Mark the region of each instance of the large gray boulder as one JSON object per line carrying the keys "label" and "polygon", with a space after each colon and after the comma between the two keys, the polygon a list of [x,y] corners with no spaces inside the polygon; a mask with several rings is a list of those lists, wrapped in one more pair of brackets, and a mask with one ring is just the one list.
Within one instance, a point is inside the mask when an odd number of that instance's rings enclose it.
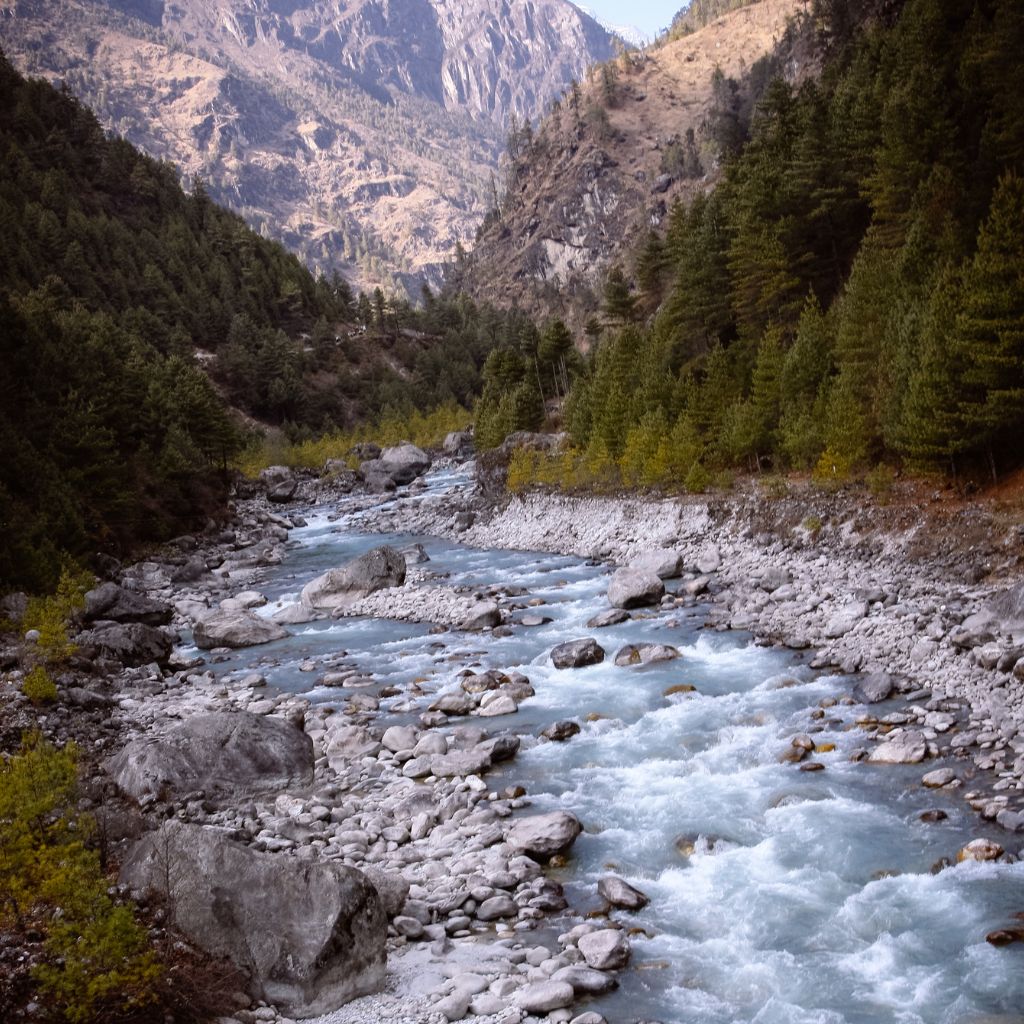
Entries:
{"label": "large gray boulder", "polygon": [[983,646],[993,641],[1000,627],[1000,620],[990,609],[983,609],[964,619],[962,623],[951,631],[949,635],[950,642],[956,647],[967,650]]}
{"label": "large gray boulder", "polygon": [[648,905],[651,900],[645,894],[624,880],[616,876],[606,876],[600,880],[598,887],[598,894],[613,906],[630,910],[638,910]]}
{"label": "large gray boulder", "polygon": [[716,571],[721,567],[722,559],[719,548],[715,545],[708,545],[698,555],[696,564],[699,572],[703,574],[708,574]]}
{"label": "large gray boulder", "polygon": [[618,982],[613,975],[583,965],[571,965],[557,970],[551,977],[552,981],[562,981],[571,984],[577,996],[598,995],[612,991],[618,988]]}
{"label": "large gray boulder", "polygon": [[290,722],[276,716],[261,716],[246,712],[213,712],[193,716],[159,737],[142,737],[132,741],[106,763],[107,770],[122,791],[137,800],[152,798],[172,799],[200,789],[211,795],[233,795],[312,784],[314,757],[311,738]]}
{"label": "large gray boulder", "polygon": [[559,669],[585,667],[603,662],[605,655],[605,650],[592,638],[582,638],[557,645],[551,652],[551,659],[555,667]]}
{"label": "large gray boulder", "polygon": [[370,489],[376,491],[389,490],[410,483],[429,469],[431,462],[430,457],[420,449],[408,442],[403,442],[398,445],[384,449],[378,457],[363,462],[360,466],[360,471]]}
{"label": "large gray boulder", "polygon": [[448,433],[445,438],[442,447],[445,455],[455,458],[471,456],[474,447],[473,434],[469,431],[457,431]]}
{"label": "large gray boulder", "polygon": [[268,643],[289,636],[288,631],[280,624],[270,619],[262,618],[245,609],[218,611],[196,622],[193,631],[194,643],[201,649],[211,649],[219,647],[238,648]]}
{"label": "large gray boulder", "polygon": [[329,570],[306,585],[301,592],[302,603],[313,608],[332,610],[341,608],[364,596],[382,589],[404,585],[406,577],[406,563],[404,557],[392,547],[385,545],[373,549],[343,566]]}
{"label": "large gray boulder", "polygon": [[860,703],[871,704],[878,703],[890,697],[895,688],[895,682],[890,674],[883,672],[875,672],[865,676],[853,687],[853,698]]}
{"label": "large gray boulder", "polygon": [[993,596],[988,603],[987,609],[995,617],[1001,631],[1018,639],[1024,636],[1024,583],[1020,583]]}
{"label": "large gray boulder", "polygon": [[683,556],[677,550],[664,548],[648,551],[638,556],[632,560],[629,567],[643,573],[652,573],[663,580],[678,577],[681,573],[683,566]]}
{"label": "large gray boulder", "polygon": [[396,446],[385,448],[380,455],[380,461],[388,471],[398,485],[407,484],[430,468],[431,462],[430,456],[416,446],[408,442],[403,442]]}
{"label": "large gray boulder", "polygon": [[158,628],[137,622],[101,624],[76,636],[76,643],[80,646],[96,649],[102,655],[116,660],[127,666],[137,666],[155,663],[162,665],[167,664],[173,644],[170,637]]}
{"label": "large gray boulder", "polygon": [[615,608],[628,609],[658,604],[665,592],[663,581],[653,572],[626,567],[618,570],[612,577],[607,594],[609,602]]}
{"label": "large gray boulder", "polygon": [[175,924],[190,940],[213,956],[224,956],[249,973],[252,994],[290,1017],[305,1018],[329,1013],[354,998],[381,990],[385,979],[386,919],[376,889],[360,871],[333,863],[307,861],[258,852],[230,840],[221,832],[171,819],[135,846],[121,867],[121,880],[136,890],[157,892],[166,897]]}
{"label": "large gray boulder", "polygon": [[137,622],[152,626],[165,625],[171,621],[173,610],[168,603],[154,600],[144,595],[129,591],[111,582],[105,582],[85,593],[85,607],[82,614],[86,621],[104,620],[122,623],[129,622]]}
{"label": "large gray boulder", "polygon": [[259,481],[264,487],[269,501],[277,503],[286,503],[294,498],[298,485],[298,481],[291,469],[286,466],[270,466],[259,473]]}
{"label": "large gray boulder", "polygon": [[468,631],[476,631],[497,626],[501,624],[501,613],[498,604],[493,601],[477,601],[470,608],[465,618],[460,624],[460,629]]}
{"label": "large gray boulder", "polygon": [[568,850],[582,831],[582,826],[578,818],[570,812],[556,811],[548,813],[524,817],[515,822],[508,834],[507,841],[510,846],[535,858],[544,860]]}
{"label": "large gray boulder", "polygon": [[921,731],[913,729],[899,729],[891,733],[885,741],[871,751],[868,760],[875,763],[904,764],[921,762],[927,757],[928,751],[927,740]]}
{"label": "large gray boulder", "polygon": [[361,463],[359,467],[359,473],[368,491],[376,494],[380,494],[396,489],[396,483],[382,462],[378,459],[371,459]]}
{"label": "large gray boulder", "polygon": [[512,996],[512,1001],[515,1006],[531,1014],[543,1015],[555,1010],[570,1006],[576,997],[573,987],[568,981],[547,980],[531,982],[516,990]]}
{"label": "large gray boulder", "polygon": [[630,944],[625,933],[617,929],[608,928],[595,931],[581,936],[577,944],[588,966],[597,970],[613,970],[626,966],[630,957]]}

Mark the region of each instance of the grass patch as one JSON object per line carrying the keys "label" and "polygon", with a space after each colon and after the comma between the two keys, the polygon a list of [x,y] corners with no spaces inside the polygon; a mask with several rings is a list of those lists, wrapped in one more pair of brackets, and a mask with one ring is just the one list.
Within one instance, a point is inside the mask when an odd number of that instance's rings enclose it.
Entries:
{"label": "grass patch", "polygon": [[439,447],[448,433],[465,429],[472,421],[474,414],[452,402],[427,413],[416,411],[406,415],[386,414],[375,423],[362,425],[352,430],[331,432],[320,437],[290,441],[282,436],[260,438],[239,457],[233,465],[248,478],[256,477],[261,470],[273,465],[283,465],[295,469],[303,468],[320,469],[328,459],[340,459],[355,469],[359,461],[352,456],[352,449],[357,444],[371,441],[383,447],[394,445],[404,440],[423,448]]}

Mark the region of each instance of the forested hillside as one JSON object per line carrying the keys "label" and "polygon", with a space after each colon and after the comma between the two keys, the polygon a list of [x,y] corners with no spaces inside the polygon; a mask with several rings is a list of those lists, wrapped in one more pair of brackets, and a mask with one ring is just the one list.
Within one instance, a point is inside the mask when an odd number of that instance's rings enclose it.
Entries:
{"label": "forested hillside", "polygon": [[[1015,0],[909,0],[902,4],[818,3],[805,30],[815,32],[826,61],[822,75],[795,88],[783,81],[724,83],[709,130],[727,162],[724,179],[713,192],[672,210],[665,232],[655,233],[607,279],[601,341],[569,396],[565,415],[576,451],[556,472],[581,480],[704,487],[715,471],[732,468],[812,469],[834,478],[883,462],[956,472],[969,468],[995,474],[1020,463],[1024,408],[1024,113],[1019,99],[1024,85],[1024,8]],[[503,427],[537,425],[537,405],[518,418],[505,403]],[[749,125],[739,114],[752,87],[760,92]],[[533,368],[524,365],[517,386],[528,388]],[[488,380],[499,374],[496,354]],[[498,411],[484,404],[483,419]]]}
{"label": "forested hillside", "polygon": [[479,309],[467,300],[429,301],[420,313],[376,295],[354,297],[341,279],[315,279],[299,261],[209,200],[201,186],[189,196],[180,189],[174,168],[144,156],[123,140],[105,138],[94,116],[67,93],[21,77],[0,57],[0,385],[0,580],[36,588],[52,585],[63,552],[79,557],[101,549],[121,552],[138,542],[201,526],[223,502],[229,461],[244,441],[225,401],[296,436],[343,425],[391,407],[429,408],[446,401],[470,402],[479,384],[479,370],[490,346],[517,331],[520,318]]}
{"label": "forested hillside", "polygon": [[188,183],[201,176],[214,200],[241,214],[258,232],[281,241],[316,271],[340,270],[354,285],[417,293],[421,281],[438,284],[440,271],[458,241],[467,242],[490,197],[489,184],[509,121],[539,116],[551,98],[594,62],[615,55],[609,33],[566,0],[507,3],[500,0],[321,0],[302,3],[261,0],[8,0],[0,6],[0,42],[17,70],[65,84],[105,125],[152,156],[173,161]]}

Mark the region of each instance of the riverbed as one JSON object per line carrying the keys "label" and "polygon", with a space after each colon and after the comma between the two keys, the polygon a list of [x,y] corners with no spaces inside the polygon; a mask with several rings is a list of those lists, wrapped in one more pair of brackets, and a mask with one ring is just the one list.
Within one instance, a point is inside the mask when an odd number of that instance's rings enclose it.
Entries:
{"label": "riverbed", "polygon": [[[369,618],[334,619],[293,626],[288,639],[233,655],[216,669],[229,678],[258,668],[271,688],[339,707],[353,691],[317,685],[308,664],[340,652],[360,669],[358,692],[375,695],[388,686],[399,692],[381,700],[378,727],[416,721],[437,692],[454,688],[464,668],[522,672],[537,691],[512,716],[469,720],[491,730],[511,729],[524,739],[517,759],[486,778],[491,787],[524,784],[536,810],[571,809],[586,826],[567,865],[550,871],[563,884],[576,915],[600,908],[596,884],[608,872],[622,876],[652,898],[647,909],[613,915],[632,931],[633,965],[621,973],[619,991],[588,1003],[611,1021],[659,1020],[667,1024],[957,1024],[991,1019],[1009,1022],[1024,1008],[1024,954],[1020,945],[997,949],[984,938],[1024,909],[1024,863],[969,863],[941,866],[971,839],[984,834],[1006,844],[1006,834],[981,822],[956,794],[923,788],[921,775],[942,765],[871,765],[851,759],[866,743],[854,720],[865,710],[850,703],[851,677],[811,669],[807,654],[757,644],[748,633],[704,629],[708,604],[691,599],[643,612],[616,626],[588,630],[586,621],[605,608],[609,566],[558,554],[476,548],[425,535],[367,533],[365,514],[320,507],[305,512],[307,525],[293,530],[284,561],[260,581],[268,616],[291,604],[309,579],[380,544],[424,546],[424,584],[498,593],[510,628],[497,633],[435,632],[429,624]],[[608,651],[604,663],[559,671],[549,660],[552,646],[591,635]],[[622,646],[646,642],[673,645],[681,657],[654,665],[617,667],[611,659]],[[810,772],[778,759],[796,733],[812,736],[821,770]],[[540,729],[563,719],[575,719],[582,731],[567,742],[539,741]],[[429,479],[433,494],[471,486],[466,471],[447,471]],[[527,613],[551,619],[539,626],[518,624]],[[946,819],[926,824],[921,814],[942,809]],[[895,699],[873,710],[899,713]],[[580,919],[571,915],[556,927],[563,931]]]}

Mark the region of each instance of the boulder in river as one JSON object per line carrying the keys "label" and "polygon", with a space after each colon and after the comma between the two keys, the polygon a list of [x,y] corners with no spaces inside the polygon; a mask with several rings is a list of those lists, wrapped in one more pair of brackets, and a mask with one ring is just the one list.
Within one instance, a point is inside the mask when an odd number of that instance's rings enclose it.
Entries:
{"label": "boulder in river", "polygon": [[398,445],[384,449],[379,456],[361,463],[360,471],[369,488],[374,491],[390,490],[396,487],[408,484],[427,470],[431,464],[430,457],[420,449],[408,442],[402,442]]}
{"label": "boulder in river", "polygon": [[624,880],[616,876],[608,876],[601,879],[598,885],[598,892],[600,896],[613,906],[630,910],[638,910],[648,905],[651,900],[645,894]]}
{"label": "boulder in river", "polygon": [[666,591],[661,579],[652,572],[639,570],[627,567],[620,569],[614,573],[609,584],[607,595],[609,603],[615,608],[628,609],[658,604]]}
{"label": "boulder in river", "polygon": [[998,860],[1005,852],[1003,847],[993,840],[986,838],[975,838],[965,845],[957,854],[957,862],[972,861],[984,862]]}
{"label": "boulder in river", "polygon": [[104,620],[122,623],[129,622],[137,622],[152,626],[165,625],[171,621],[173,610],[168,603],[154,600],[145,595],[136,593],[125,589],[112,582],[105,582],[87,592],[85,596],[85,607],[82,614],[86,621]]}
{"label": "boulder in river", "polygon": [[460,624],[460,629],[470,631],[480,630],[494,627],[501,624],[501,612],[496,602],[490,601],[477,601],[469,610],[466,617]]}
{"label": "boulder in river", "polygon": [[224,956],[249,973],[253,996],[274,1005],[287,1016],[305,1018],[328,1013],[354,998],[381,990],[385,976],[386,918],[376,889],[360,871],[334,863],[311,861],[256,852],[214,830],[172,819],[136,844],[121,868],[121,879],[134,889],[164,894],[176,925],[191,941],[213,956]]}
{"label": "boulder in river", "polygon": [[431,561],[430,557],[421,543],[414,543],[399,549],[399,553],[404,557],[407,565],[420,564]]}
{"label": "boulder in river", "polygon": [[406,577],[406,565],[404,557],[392,547],[385,545],[373,549],[340,567],[330,570],[306,584],[301,593],[302,603],[314,608],[332,610],[344,607],[355,600],[382,589],[404,585]]}
{"label": "boulder in river", "polygon": [[616,608],[611,608],[603,611],[592,617],[587,623],[587,628],[603,628],[613,626],[629,620],[631,616],[625,610]]}
{"label": "boulder in river", "polygon": [[869,704],[878,703],[887,699],[892,693],[895,687],[893,679],[888,673],[876,672],[864,676],[855,686],[853,690],[853,698],[860,703]]}
{"label": "boulder in river", "polygon": [[595,931],[581,936],[577,944],[588,966],[598,970],[614,970],[625,966],[629,962],[631,950],[627,936],[621,930],[609,928]]}
{"label": "boulder in river", "polygon": [[510,846],[537,859],[546,860],[569,849],[582,831],[582,826],[578,818],[569,811],[555,811],[548,813],[528,816],[518,819],[508,833],[507,841]]}
{"label": "boulder in river", "polygon": [[194,715],[157,737],[142,737],[131,741],[105,765],[119,788],[134,799],[157,798],[172,799],[197,790],[231,795],[310,784],[313,778],[314,759],[312,741],[303,731],[283,718],[238,711]]}
{"label": "boulder in river", "polygon": [[679,658],[680,654],[676,648],[670,645],[647,643],[626,645],[617,652],[614,659],[615,665],[619,667],[650,664],[672,660]]}
{"label": "boulder in river", "polygon": [[958,777],[953,769],[946,767],[933,770],[925,774],[922,778],[922,785],[928,788],[942,788],[948,786],[957,781]]}
{"label": "boulder in river", "polygon": [[197,647],[208,650],[219,647],[238,648],[263,644],[282,639],[289,635],[287,630],[277,622],[263,618],[245,610],[220,610],[196,622],[193,631],[194,641]]}
{"label": "boulder in river", "polygon": [[568,720],[559,720],[549,724],[541,732],[541,736],[552,741],[565,741],[580,733],[581,729],[580,725],[576,721]]}
{"label": "boulder in river", "polygon": [[900,729],[889,734],[885,741],[871,751],[868,760],[875,763],[884,763],[901,764],[918,763],[924,760],[928,751],[927,741],[922,731],[911,729]]}
{"label": "boulder in river", "polygon": [[604,649],[592,638],[583,638],[561,644],[551,650],[551,659],[555,667],[560,669],[585,667],[603,662],[605,655]]}

